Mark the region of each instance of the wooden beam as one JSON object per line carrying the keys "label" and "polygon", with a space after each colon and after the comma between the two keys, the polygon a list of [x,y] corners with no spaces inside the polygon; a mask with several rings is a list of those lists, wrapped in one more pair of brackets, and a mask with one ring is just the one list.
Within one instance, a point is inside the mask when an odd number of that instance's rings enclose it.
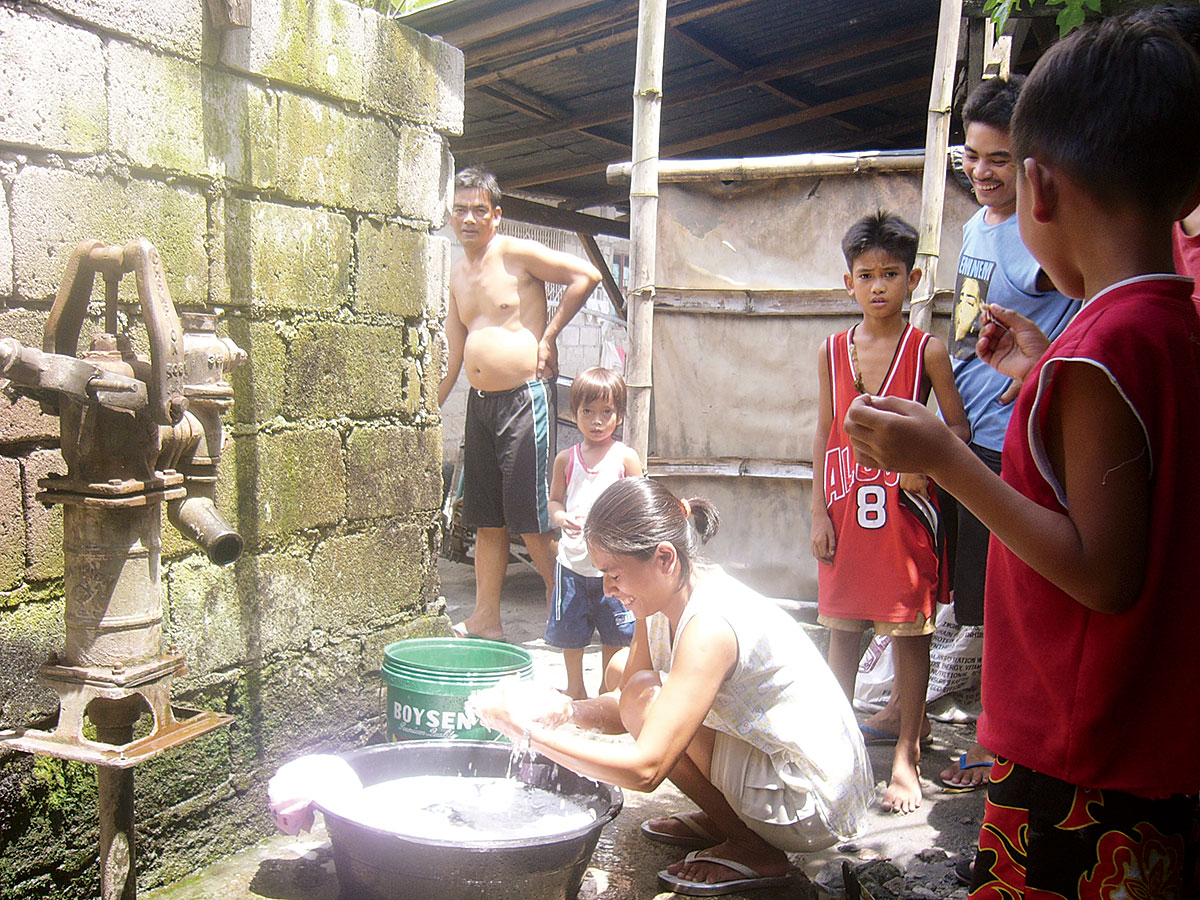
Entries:
{"label": "wooden beam", "polygon": [[581,242],[589,259],[601,274],[602,282],[606,293],[616,313],[623,321],[626,317],[624,296],[613,276],[607,260],[605,260],[593,235],[582,233],[577,233],[577,237]]}
{"label": "wooden beam", "polygon": [[577,43],[624,24],[636,16],[637,0],[609,0],[595,11],[583,12],[573,17],[566,24],[558,23],[539,29],[525,29],[507,34],[499,39],[476,47],[464,48],[468,67],[474,68],[511,61],[525,53],[545,53],[550,47],[560,45],[566,37]]}
{"label": "wooden beam", "polygon": [[[936,35],[937,24],[934,19],[909,25],[873,39],[857,41],[819,53],[797,55],[797,59],[784,63],[767,65],[748,70],[740,75],[731,75],[716,79],[704,78],[671,91],[672,105],[677,106],[690,101],[716,96],[743,88],[819,69]],[[572,117],[538,129],[537,138],[628,120],[632,117],[632,110],[626,105],[618,106],[608,99]],[[494,149],[528,141],[531,136],[528,127],[462,141],[450,140],[455,153],[468,153],[483,149]]]}
{"label": "wooden beam", "polygon": [[505,194],[502,198],[501,205],[504,217],[516,221],[574,232],[578,234],[591,236],[601,234],[628,239],[630,235],[629,223],[562,209],[511,195]]}
{"label": "wooden beam", "polygon": [[[661,150],[661,157],[680,155],[786,128],[822,117],[928,89],[930,82],[928,76],[922,76],[903,82],[811,107],[768,120],[664,146]],[[508,177],[506,181],[511,188],[521,188],[605,172],[610,162],[598,162],[555,171],[544,171],[526,176]],[[863,135],[855,135],[856,140]]]}
{"label": "wooden beam", "polygon": [[468,24],[442,32],[442,39],[451,45],[461,48],[519,30],[527,30],[533,25],[559,15],[602,3],[608,0],[528,0],[496,14],[478,19]]}
{"label": "wooden beam", "polygon": [[[571,35],[568,45],[528,59],[512,63],[500,69],[478,75],[467,75],[465,87],[469,88],[503,79],[519,72],[596,52],[628,42],[637,37],[636,21],[628,27],[623,27],[604,36],[580,43]],[[679,12],[669,17],[672,24],[680,24],[743,7],[758,0],[722,0],[716,3],[706,0],[683,12]],[[561,43],[564,36],[560,33],[555,36],[556,43]]]}
{"label": "wooden beam", "polygon": [[560,120],[568,114],[563,108],[538,95],[512,84],[504,84],[480,88],[479,92],[513,109],[546,121]]}
{"label": "wooden beam", "polygon": [[[684,26],[677,26],[672,29],[674,34],[694,49],[710,58],[728,70],[739,75],[745,75],[748,69],[731,56],[728,51],[718,47],[710,40],[693,33]],[[801,108],[806,108],[811,105],[788,91],[783,90],[766,81],[759,81],[752,86],[780,99],[789,104]],[[830,116],[831,121],[849,130],[860,131],[859,127],[836,116]]]}
{"label": "wooden beam", "polygon": [[[669,160],[659,161],[659,183],[671,183],[705,181],[740,181],[789,177],[806,177],[826,175],[841,175],[874,172],[879,173],[914,172],[923,170],[924,153],[919,151],[888,153],[870,151],[855,153],[813,153],[766,157],[755,157],[735,159]],[[610,166],[607,171],[607,179],[610,184],[627,183],[631,175],[631,163],[626,162]]]}

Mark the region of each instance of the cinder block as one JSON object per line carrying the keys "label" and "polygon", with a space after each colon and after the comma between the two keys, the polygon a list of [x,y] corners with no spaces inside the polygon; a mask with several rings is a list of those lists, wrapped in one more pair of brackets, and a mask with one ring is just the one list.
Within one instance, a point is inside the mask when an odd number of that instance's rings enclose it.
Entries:
{"label": "cinder block", "polygon": [[399,157],[398,137],[382,119],[345,113],[336,106],[285,92],[279,102],[278,187],[291,198],[338,208],[390,215],[396,210],[399,174],[410,180],[421,177],[422,173],[407,172],[390,164]]}
{"label": "cinder block", "polygon": [[248,360],[232,372],[230,380],[234,388],[233,421],[246,423],[267,421],[277,415],[283,402],[285,387],[284,382],[288,348],[279,333],[280,324],[272,321],[258,322],[239,317],[228,321],[229,334],[238,345],[247,352]]}
{"label": "cinder block", "polygon": [[344,518],[346,506],[346,476],[340,436],[333,428],[322,428],[235,436],[238,495],[238,527],[250,550],[254,550],[261,541],[290,535],[305,529],[336,524]]}
{"label": "cinder block", "polygon": [[204,556],[196,555],[170,564],[166,571],[164,641],[173,644],[187,656],[189,667],[196,671],[208,672],[233,667],[249,657],[250,634],[254,628],[253,609],[244,607],[237,586],[234,568],[213,565]]}
{"label": "cinder block", "polygon": [[204,121],[204,145],[209,175],[226,178],[233,183],[266,190],[274,186],[278,152],[278,102],[276,94],[246,80],[218,70],[204,69],[203,75]]}
{"label": "cinder block", "polygon": [[104,149],[107,136],[107,105],[105,91],[105,59],[100,38],[81,29],[9,7],[0,7],[0,70],[4,87],[0,94],[0,141],[70,153],[95,153]]}
{"label": "cinder block", "polygon": [[445,135],[461,135],[463,125],[464,63],[462,51],[438,39],[425,35],[380,15],[369,9],[364,14],[367,35],[373,46],[373,64],[366,72],[365,105],[417,124],[426,125]]}
{"label": "cinder block", "polygon": [[204,114],[199,63],[165,55],[128,44],[113,41],[108,44],[109,145],[112,150],[134,164],[145,168],[201,174],[206,172],[203,128]]}
{"label": "cinder block", "polygon": [[39,666],[46,661],[50,654],[61,650],[65,640],[64,605],[62,600],[22,602],[10,608],[0,609],[0,682],[6,686],[0,694],[0,721],[7,727],[29,724],[54,713],[58,707],[58,697],[53,691],[43,686],[37,676]]}
{"label": "cinder block", "polygon": [[[57,417],[43,414],[38,403],[27,398],[19,398],[13,403],[6,397],[0,395],[0,445],[56,440],[59,434],[59,423]],[[0,313],[0,337],[12,338],[27,346],[41,349],[45,322],[47,314],[42,311],[12,309]]]}
{"label": "cinder block", "polygon": [[21,584],[25,570],[25,540],[20,471],[20,462],[15,458],[0,457],[0,590],[13,590]]}
{"label": "cinder block", "polygon": [[231,302],[236,305],[256,304],[275,309],[334,309],[349,302],[352,241],[350,222],[345,216],[330,212],[266,203],[230,200],[226,204],[224,236]]}
{"label": "cinder block", "polygon": [[230,68],[352,102],[362,101],[365,70],[376,64],[368,45],[362,9],[346,0],[255,0],[251,7],[251,24],[249,28],[231,29],[223,34],[220,61]]}
{"label": "cinder block", "polygon": [[[253,676],[242,681],[241,690],[232,695],[229,711],[237,717],[230,729],[230,746],[234,767],[244,772],[254,772],[264,760],[276,760],[276,765],[303,752],[332,752],[359,731],[361,722],[380,713],[379,680],[362,678],[363,656],[362,640],[356,634],[318,641],[314,634],[303,654],[272,660],[253,671]],[[339,628],[341,616],[336,607],[322,609],[332,631]],[[272,772],[257,773],[263,781]]]}
{"label": "cinder block", "polygon": [[334,536],[318,545],[312,556],[316,593],[316,616],[333,633],[360,630],[364,627],[378,627],[394,623],[422,612],[435,593],[434,559],[426,536],[427,527],[391,521],[361,533]]}
{"label": "cinder block", "polygon": [[[180,307],[203,305],[208,295],[208,263],[206,250],[207,214],[205,197],[196,190],[144,181],[121,181],[112,177],[93,177],[60,170],[25,166],[15,177],[12,190],[13,247],[17,294],[32,300],[52,299],[57,293],[69,257],[79,240],[91,238],[122,245],[134,237],[145,236],[157,247],[162,259],[172,300]],[[121,299],[131,303],[137,296],[133,278],[122,278]]]}
{"label": "cinder block", "polygon": [[315,611],[315,590],[310,562],[303,556],[279,554],[249,556],[237,564],[238,592],[249,622],[248,647],[255,660],[286,650],[303,648],[314,628],[326,628],[327,623],[317,621]]}
{"label": "cinder block", "polygon": [[61,578],[63,574],[63,511],[60,505],[47,506],[36,500],[39,479],[51,474],[66,474],[67,466],[59,449],[35,451],[23,459],[22,483],[26,539],[25,550],[28,562],[26,577],[30,582]]}
{"label": "cinder block", "polygon": [[401,131],[398,159],[397,195],[396,202],[399,213],[407,218],[427,223],[435,230],[442,227],[449,217],[454,171],[454,162],[444,138],[419,128],[404,126]]}
{"label": "cinder block", "polygon": [[419,401],[419,376],[416,362],[405,356],[400,329],[350,324],[316,323],[301,325],[291,346],[285,379],[285,415],[296,418],[330,418],[347,417],[364,419],[387,415],[412,416]]}
{"label": "cinder block", "polygon": [[[11,231],[10,227],[0,228],[0,296],[7,296],[13,293],[12,267],[12,250]],[[0,192],[0,221],[6,224],[10,223],[10,211],[6,192]]]}
{"label": "cinder block", "polygon": [[121,0],[41,0],[40,5],[97,25],[108,31],[112,31],[190,59],[199,60],[202,48],[203,0],[140,0],[135,5]]}
{"label": "cinder block", "polygon": [[348,511],[349,520],[368,519],[411,515],[417,511],[431,511],[439,508],[441,499],[441,429],[387,426],[356,428],[347,439]]}
{"label": "cinder block", "polygon": [[356,236],[357,250],[357,271],[355,308],[361,311],[398,316],[418,316],[425,314],[433,288],[431,281],[440,280],[441,271],[431,266],[441,262],[432,255],[429,236],[405,226],[364,220],[360,221]]}
{"label": "cinder block", "polygon": [[427,271],[429,276],[427,282],[428,291],[425,314],[434,319],[444,320],[448,307],[451,260],[451,244],[447,238],[438,236],[430,237],[429,246],[430,260]]}

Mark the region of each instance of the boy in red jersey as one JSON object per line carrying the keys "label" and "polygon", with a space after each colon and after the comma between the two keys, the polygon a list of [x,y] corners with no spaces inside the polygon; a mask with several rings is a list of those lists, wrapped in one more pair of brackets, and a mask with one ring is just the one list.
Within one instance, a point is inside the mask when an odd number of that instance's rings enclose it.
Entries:
{"label": "boy in red jersey", "polygon": [[829,337],[818,356],[819,401],[813,453],[812,550],[819,563],[819,622],[830,628],[829,664],[848,698],[852,699],[863,630],[873,623],[876,633],[892,636],[896,660],[895,692],[900,718],[890,782],[881,803],[884,809],[904,814],[915,810],[923,800],[917,767],[928,679],[930,638],[936,626],[936,603],[947,596],[944,553],[938,510],[925,476],[855,466],[841,423],[852,400],[863,393],[925,402],[932,386],[949,425],[968,441],[970,431],[944,343],[906,323],[902,306],[922,274],[914,265],[918,238],[912,226],[897,216],[881,212],[854,223],[841,243],[847,263],[846,289],[862,309],[863,319],[848,331]]}
{"label": "boy in red jersey", "polygon": [[[865,398],[853,404],[845,422],[859,463],[926,471],[975,513],[993,532],[987,577],[981,742],[997,751],[970,897],[1193,897],[1197,891],[1200,708],[1175,700],[1200,691],[1200,667],[1192,643],[1200,622],[1194,563],[1200,556],[1200,530],[1194,521],[1200,483],[1194,448],[1200,443],[1200,324],[1190,279],[1173,275],[1172,223],[1200,201],[1200,174],[1190,150],[1200,142],[1200,63],[1178,37],[1145,22],[1111,19],[1069,37],[1047,52],[1026,81],[1013,118],[1013,149],[1019,161],[1018,213],[1022,238],[1061,292],[1088,300],[1079,314],[1027,372],[1006,437],[1001,478],[994,475],[921,406],[894,399]],[[992,328],[982,332],[978,352],[1002,370],[1019,376],[1031,362],[1010,331]]]}

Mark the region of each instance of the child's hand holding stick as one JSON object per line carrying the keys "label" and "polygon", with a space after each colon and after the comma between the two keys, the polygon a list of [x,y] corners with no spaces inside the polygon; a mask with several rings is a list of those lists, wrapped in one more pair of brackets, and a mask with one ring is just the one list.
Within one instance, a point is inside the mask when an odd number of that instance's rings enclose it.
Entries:
{"label": "child's hand holding stick", "polygon": [[1016,396],[1023,381],[1049,346],[1049,340],[1034,322],[1014,311],[995,304],[986,304],[982,312],[982,326],[976,346],[976,352],[980,359],[1001,373],[1010,377],[1013,381],[998,400],[1003,404],[1011,402]]}

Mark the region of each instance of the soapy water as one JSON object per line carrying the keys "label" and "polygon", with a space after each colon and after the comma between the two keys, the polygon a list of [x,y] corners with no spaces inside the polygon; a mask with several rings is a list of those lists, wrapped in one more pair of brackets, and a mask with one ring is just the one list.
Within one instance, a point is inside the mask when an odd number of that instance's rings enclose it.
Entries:
{"label": "soapy water", "polygon": [[378,783],[346,796],[330,807],[332,812],[366,826],[403,836],[453,842],[525,839],[548,837],[586,827],[597,819],[595,811],[570,797],[533,786],[512,778],[441,775],[417,775]]}

